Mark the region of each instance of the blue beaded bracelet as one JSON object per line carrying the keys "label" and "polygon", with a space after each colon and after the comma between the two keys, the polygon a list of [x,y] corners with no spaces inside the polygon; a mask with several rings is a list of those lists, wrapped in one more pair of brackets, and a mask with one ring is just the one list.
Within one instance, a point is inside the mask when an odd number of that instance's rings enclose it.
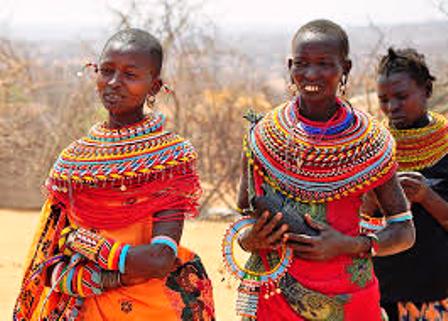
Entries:
{"label": "blue beaded bracelet", "polygon": [[173,250],[175,256],[177,257],[178,252],[178,248],[177,244],[173,238],[166,236],[155,236],[151,241],[151,245],[162,244],[160,245],[165,245],[169,247]]}
{"label": "blue beaded bracelet", "polygon": [[119,263],[118,268],[120,273],[124,274],[125,272],[125,264],[128,251],[130,249],[130,245],[125,245],[122,250],[120,254],[119,261]]}
{"label": "blue beaded bracelet", "polygon": [[386,221],[388,224],[402,222],[414,219],[411,211],[407,211],[405,212],[386,217]]}

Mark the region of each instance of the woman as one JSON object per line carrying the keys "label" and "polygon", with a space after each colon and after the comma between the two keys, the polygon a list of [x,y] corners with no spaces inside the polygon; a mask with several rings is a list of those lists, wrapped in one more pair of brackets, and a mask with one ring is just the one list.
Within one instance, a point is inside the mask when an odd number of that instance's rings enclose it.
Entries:
{"label": "woman", "polygon": [[143,108],[146,100],[151,103],[163,84],[160,78],[163,56],[160,42],[144,30],[128,29],[117,33],[108,40],[101,54],[98,68],[97,89],[102,102],[108,113],[108,121],[93,126],[87,136],[73,143],[63,151],[54,165],[46,184],[49,194],[42,213],[42,220],[32,248],[23,283],[14,311],[14,320],[197,320],[214,320],[211,284],[199,258],[193,253],[178,245],[182,232],[184,219],[197,213],[197,202],[200,195],[200,187],[195,168],[196,152],[188,141],[163,129],[164,116],[156,111],[144,116]]}
{"label": "woman", "polygon": [[[375,259],[374,264],[380,283],[382,307],[386,310],[390,320],[433,321],[444,321],[448,319],[448,158],[448,122],[445,117],[437,113],[428,111],[427,102],[431,96],[434,78],[431,74],[423,56],[413,49],[390,49],[381,59],[378,71],[378,95],[381,109],[388,119],[389,129],[397,143],[397,161],[399,165],[399,179],[408,199],[412,204],[417,240],[412,248],[402,253],[389,257]],[[371,209],[369,215],[376,206],[371,203],[364,206]],[[376,216],[381,216],[379,210]]]}
{"label": "woman", "polygon": [[[285,275],[280,279],[278,292],[268,292],[270,287],[261,287],[255,316],[243,311],[251,305],[243,299],[238,302],[243,315],[261,320],[381,320],[378,284],[373,272],[370,255],[384,256],[400,252],[410,247],[414,241],[414,231],[408,205],[395,173],[394,150],[393,141],[387,131],[366,115],[336,96],[339,85],[344,87],[352,64],[348,57],[349,47],[347,35],[341,27],[329,20],[317,20],[308,23],[299,29],[292,41],[292,58],[289,62],[290,76],[299,93],[292,100],[278,107],[253,124],[245,141],[246,149],[238,206],[244,210],[250,210],[257,197],[264,196],[281,200],[282,210],[302,217],[315,233],[299,234],[288,231],[292,227],[282,223],[282,213],[264,213],[239,241],[244,250],[261,255],[262,266],[270,265],[264,253],[276,248],[280,242],[286,242],[294,251],[294,258]],[[358,214],[362,193],[374,189],[390,221],[405,218],[377,233],[360,235]],[[243,298],[248,289],[240,287]],[[248,269],[257,269],[249,263]]]}

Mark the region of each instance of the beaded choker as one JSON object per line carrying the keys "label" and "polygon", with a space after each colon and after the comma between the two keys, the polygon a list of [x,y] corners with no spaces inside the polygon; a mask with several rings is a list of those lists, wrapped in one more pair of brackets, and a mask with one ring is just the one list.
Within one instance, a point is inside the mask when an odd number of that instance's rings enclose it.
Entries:
{"label": "beaded choker", "polygon": [[397,168],[394,159],[394,143],[389,133],[373,119],[367,115],[350,107],[347,103],[337,100],[339,107],[332,119],[324,123],[309,121],[299,114],[296,99],[288,103],[280,106],[269,113],[260,121],[252,127],[245,141],[246,154],[256,174],[275,189],[284,195],[297,201],[306,202],[328,202],[350,195],[359,194],[380,184],[389,178]]}
{"label": "beaded choker", "polygon": [[399,165],[399,170],[404,171],[420,170],[434,165],[444,157],[448,152],[448,121],[443,115],[433,112],[429,112],[431,120],[430,124],[422,128],[414,129],[399,130],[392,128],[388,128],[397,142],[397,161]]}
{"label": "beaded choker", "polygon": [[98,124],[92,127],[87,137],[75,141],[60,154],[51,171],[47,185],[50,190],[60,192],[66,192],[71,188],[81,188],[86,186],[95,187],[118,187],[125,191],[127,186],[151,180],[155,174],[170,172],[190,166],[196,158],[196,153],[190,143],[177,135],[163,130],[165,119],[162,113],[153,113],[146,116],[141,122],[119,129],[109,129],[103,124]]}

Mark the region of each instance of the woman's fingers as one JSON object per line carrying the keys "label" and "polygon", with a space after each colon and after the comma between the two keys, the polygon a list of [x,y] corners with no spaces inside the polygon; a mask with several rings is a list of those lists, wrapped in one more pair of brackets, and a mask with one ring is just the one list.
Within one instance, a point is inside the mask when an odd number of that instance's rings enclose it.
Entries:
{"label": "woman's fingers", "polygon": [[267,238],[267,242],[270,244],[278,243],[278,242],[282,240],[283,234],[288,230],[288,226],[285,224],[284,224],[279,228]]}
{"label": "woman's fingers", "polygon": [[293,244],[295,243],[299,244],[303,244],[309,247],[315,245],[317,241],[316,237],[311,236],[303,234],[301,234],[287,233],[285,236],[287,242],[289,242]]}
{"label": "woman's fingers", "polygon": [[326,226],[325,225],[314,220],[309,214],[305,214],[305,219],[308,225],[315,229],[315,230],[322,231],[324,230]]}
{"label": "woman's fingers", "polygon": [[398,175],[399,178],[406,177],[419,180],[423,180],[424,178],[424,177],[421,173],[417,172],[399,172]]}
{"label": "woman's fingers", "polygon": [[269,216],[269,212],[268,211],[264,211],[261,216],[258,218],[253,227],[253,231],[257,233],[262,230],[267,221]]}
{"label": "woman's fingers", "polygon": [[[264,226],[260,232],[259,234],[261,238],[262,237],[265,238],[272,233],[280,221],[282,217],[282,213],[276,213],[274,217],[272,217],[270,221],[266,224]],[[265,212],[268,213],[269,216],[269,212]]]}

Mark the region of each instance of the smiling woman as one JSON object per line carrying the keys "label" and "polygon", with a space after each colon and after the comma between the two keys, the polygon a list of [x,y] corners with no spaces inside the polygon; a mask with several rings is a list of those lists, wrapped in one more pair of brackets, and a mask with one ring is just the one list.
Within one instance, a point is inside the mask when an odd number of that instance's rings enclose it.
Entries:
{"label": "smiling woman", "polygon": [[[408,204],[395,174],[394,145],[391,135],[371,117],[351,107],[347,101],[336,96],[338,89],[345,87],[351,66],[347,34],[341,27],[329,20],[315,20],[301,27],[292,40],[292,57],[289,63],[291,81],[297,89],[295,97],[262,117],[255,117],[244,143],[243,169],[238,204],[243,213],[257,213],[257,198],[274,199],[281,205],[279,212],[299,214],[315,233],[293,233],[292,221],[284,221],[282,213],[264,213],[256,218],[252,228],[242,235],[239,240],[241,247],[252,254],[246,266],[247,275],[242,276],[238,309],[244,317],[265,321],[296,320],[381,321],[378,284],[372,266],[371,255],[385,256],[405,250],[413,244],[415,236]],[[362,234],[359,228],[359,214],[362,193],[374,190],[389,218],[400,217],[400,222],[392,224],[379,233]],[[276,282],[277,291],[272,291],[272,284],[255,283],[256,276],[272,268],[272,263],[279,261],[277,248],[280,243],[286,244],[295,254],[287,270]]]}
{"label": "smiling woman", "polygon": [[183,229],[184,219],[198,215],[197,204],[201,191],[196,170],[196,151],[187,140],[163,129],[165,117],[156,111],[146,115],[142,112],[146,101],[153,102],[162,85],[160,77],[163,54],[159,41],[143,30],[128,29],[117,33],[108,40],[101,55],[98,70],[97,89],[109,116],[106,122],[93,126],[88,135],[74,142],[63,151],[52,168],[46,184],[49,196],[43,208],[41,223],[31,249],[22,286],[14,311],[14,320],[91,320],[100,321],[123,320],[214,320],[214,313],[211,284],[199,257],[179,244]]}

